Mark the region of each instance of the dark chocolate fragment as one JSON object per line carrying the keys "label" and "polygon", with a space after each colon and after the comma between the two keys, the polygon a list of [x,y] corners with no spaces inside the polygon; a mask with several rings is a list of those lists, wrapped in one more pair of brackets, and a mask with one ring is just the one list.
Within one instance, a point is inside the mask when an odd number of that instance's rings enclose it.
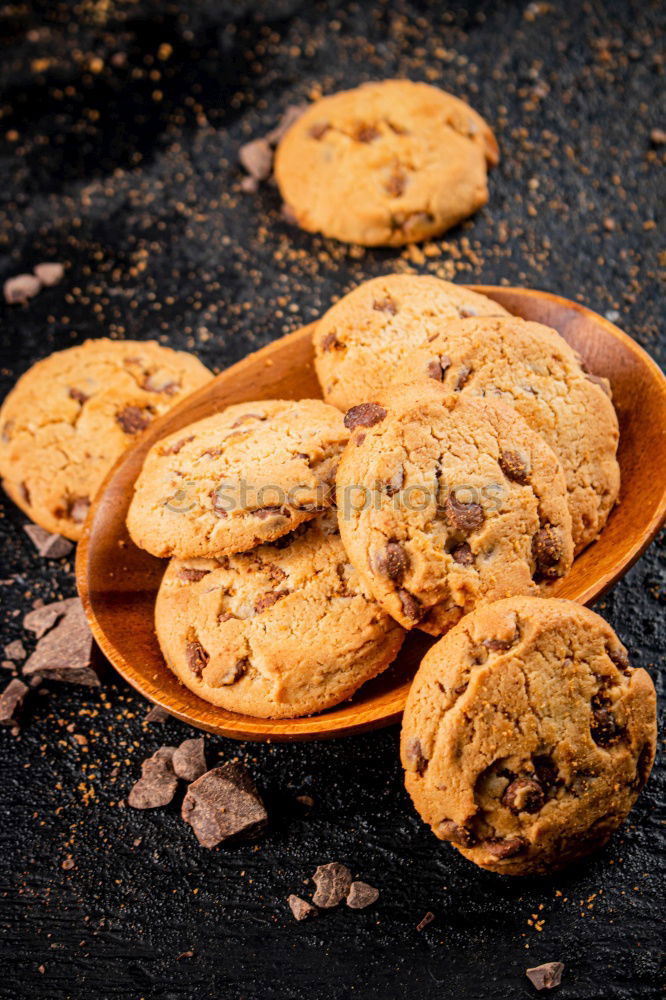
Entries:
{"label": "dark chocolate fragment", "polygon": [[353,137],[356,141],[364,143],[369,143],[380,137],[381,133],[377,127],[370,124],[363,123],[359,124],[354,133]]}
{"label": "dark chocolate fragment", "polygon": [[526,970],[526,975],[538,991],[545,989],[551,989],[560,985],[562,973],[565,967],[563,963],[559,962],[550,962]]}
{"label": "dark chocolate fragment", "polygon": [[321,341],[321,347],[324,352],[329,352],[342,346],[342,345],[338,339],[335,332],[329,332]]}
{"label": "dark chocolate fragment", "polygon": [[471,548],[467,542],[464,542],[452,550],[451,554],[453,559],[458,565],[469,566],[474,563],[474,557]]}
{"label": "dark chocolate fragment", "polygon": [[460,367],[458,376],[454,390],[459,392],[464,387],[473,371],[472,367],[464,364]]}
{"label": "dark chocolate fragment", "polygon": [[[71,600],[60,623],[40,639],[34,652],[27,661],[23,669],[23,676],[30,678],[40,678],[89,686],[99,686],[100,681],[92,666],[93,638],[80,600],[76,598]],[[32,612],[25,620],[25,625],[30,617],[37,612]],[[51,606],[45,606],[40,612]]]}
{"label": "dark chocolate fragment", "polygon": [[352,883],[352,877],[349,868],[338,862],[318,866],[312,878],[317,888],[313,898],[313,903],[317,906],[325,909],[335,907],[347,897]]}
{"label": "dark chocolate fragment", "polygon": [[448,519],[454,528],[465,533],[469,533],[479,528],[482,524],[484,520],[484,515],[483,508],[478,504],[473,502],[469,503],[460,502],[453,492],[446,499],[444,503],[444,510]]}
{"label": "dark chocolate fragment", "polygon": [[270,608],[275,604],[283,597],[290,593],[286,590],[279,591],[270,591],[265,593],[258,598],[255,604],[255,612],[258,616]]}
{"label": "dark chocolate fragment", "polygon": [[532,545],[532,551],[536,566],[536,573],[547,578],[559,576],[558,564],[563,552],[560,532],[551,525],[545,525],[533,536]]}
{"label": "dark chocolate fragment", "polygon": [[116,420],[125,433],[133,435],[145,430],[151,422],[152,416],[148,410],[135,406],[128,405],[116,415]]}
{"label": "dark chocolate fragment", "polygon": [[597,694],[592,699],[591,705],[592,709],[591,734],[596,744],[604,748],[608,747],[618,742],[625,730],[618,724],[610,707],[611,703],[603,694]]}
{"label": "dark chocolate fragment", "polygon": [[390,541],[386,547],[382,564],[385,570],[385,574],[393,581],[398,583],[402,581],[403,577],[409,566],[409,558],[403,546],[398,542],[394,541]]}
{"label": "dark chocolate fragment", "polygon": [[423,931],[435,918],[435,914],[431,911],[427,911],[423,917],[416,926],[417,933]]}
{"label": "dark chocolate fragment", "polygon": [[146,715],[144,721],[147,723],[152,723],[161,724],[171,717],[169,713],[165,709],[158,705],[154,705]]}
{"label": "dark chocolate fragment", "polygon": [[194,567],[182,566],[178,572],[179,579],[189,582],[198,582],[209,574],[210,570],[197,568]]}
{"label": "dark chocolate fragment", "polygon": [[437,830],[438,834],[442,839],[461,846],[471,846],[474,840],[474,838],[470,831],[451,820],[445,819],[439,823]]}
{"label": "dark chocolate fragment", "polygon": [[424,773],[428,765],[428,760],[425,756],[421,742],[418,738],[414,738],[407,743],[406,748],[406,759],[408,764],[413,765],[415,771],[420,775]]}
{"label": "dark chocolate fragment", "polygon": [[502,860],[510,858],[522,852],[527,847],[525,839],[518,837],[512,838],[494,838],[484,841],[482,846],[497,860]]}
{"label": "dark chocolate fragment", "polygon": [[387,416],[387,411],[379,404],[375,402],[370,402],[357,405],[348,410],[344,418],[344,424],[350,430],[360,427],[370,427],[382,421]]}
{"label": "dark chocolate fragment", "polygon": [[5,688],[0,695],[0,726],[18,727],[21,711],[27,694],[29,689],[27,685],[18,678],[13,678]]}
{"label": "dark chocolate fragment", "polygon": [[276,505],[255,509],[250,513],[262,520],[265,520],[273,516],[282,516],[287,518],[291,517],[291,514],[287,507],[283,507]]}
{"label": "dark chocolate fragment", "polygon": [[414,621],[419,621],[423,615],[423,609],[419,600],[407,590],[401,589],[398,593],[404,615],[408,618]]}
{"label": "dark chocolate fragment", "polygon": [[216,679],[217,684],[228,685],[236,682],[245,674],[250,664],[248,657],[244,657],[239,659],[229,668],[225,674]]}
{"label": "dark chocolate fragment", "polygon": [[39,555],[46,558],[60,558],[69,555],[73,548],[73,543],[69,540],[57,534],[50,533],[38,525],[29,523],[24,525],[23,528],[33,544]]}
{"label": "dark chocolate fragment", "polygon": [[35,634],[38,640],[55,625],[79,599],[77,598],[71,598],[38,607],[24,616],[23,627]]}
{"label": "dark chocolate fragment", "polygon": [[498,463],[503,473],[510,480],[524,485],[528,479],[528,467],[526,462],[517,452],[509,451],[505,451],[500,454]]}
{"label": "dark chocolate fragment", "polygon": [[426,370],[428,376],[440,382],[443,382],[446,374],[451,365],[451,359],[447,356],[443,355],[432,359],[427,363]]}
{"label": "dark chocolate fragment", "polygon": [[187,643],[186,650],[186,658],[188,667],[196,677],[201,678],[204,669],[209,661],[209,655],[200,642],[196,640],[192,640]]}
{"label": "dark chocolate fragment", "polygon": [[514,644],[514,639],[505,640],[494,638],[490,638],[483,641],[483,645],[490,651],[505,651],[511,648]]}
{"label": "dark chocolate fragment", "polygon": [[518,777],[507,786],[501,799],[502,804],[517,816],[520,812],[537,813],[542,807],[545,800],[544,791],[540,783],[536,779],[525,777]]}
{"label": "dark chocolate fragment", "polygon": [[300,921],[314,917],[318,915],[318,909],[309,902],[294,894],[292,894],[286,899],[293,915],[297,921]]}
{"label": "dark chocolate fragment", "polygon": [[378,889],[362,881],[354,881],[351,884],[346,900],[347,906],[353,909],[363,909],[375,903],[379,897],[380,894]]}
{"label": "dark chocolate fragment", "polygon": [[133,808],[140,809],[156,808],[167,805],[171,802],[177,790],[178,782],[172,766],[172,759],[175,751],[174,747],[162,747],[151,757],[145,760],[142,765],[142,775],[133,786],[128,796],[128,805]]}
{"label": "dark chocolate fragment", "polygon": [[398,311],[397,305],[389,295],[386,295],[383,299],[373,301],[373,310],[387,313],[391,315],[396,315]]}
{"label": "dark chocolate fragment", "polygon": [[68,394],[70,398],[82,405],[87,401],[90,397],[86,395],[83,391],[75,387],[71,387]]}
{"label": "dark chocolate fragment", "polygon": [[177,777],[189,782],[193,782],[206,772],[207,766],[205,756],[205,748],[204,737],[184,740],[175,751],[172,758],[172,767]]}
{"label": "dark chocolate fragment", "polygon": [[265,828],[268,819],[264,804],[248,771],[241,763],[229,762],[204,774],[189,786],[182,805],[182,817],[192,828],[200,844],[208,849],[233,837],[254,837]]}

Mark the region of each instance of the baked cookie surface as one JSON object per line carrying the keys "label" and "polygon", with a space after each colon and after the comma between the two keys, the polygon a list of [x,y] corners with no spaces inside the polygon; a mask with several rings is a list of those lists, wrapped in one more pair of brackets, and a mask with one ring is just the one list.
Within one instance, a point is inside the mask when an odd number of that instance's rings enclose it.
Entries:
{"label": "baked cookie surface", "polygon": [[362,283],[332,306],[317,323],[313,337],[316,372],[326,401],[344,410],[373,397],[402,376],[403,368],[417,347],[424,345],[450,321],[464,317],[482,315],[509,315],[504,308],[492,300],[455,284],[430,275],[390,274]]}
{"label": "baked cookie surface", "polygon": [[607,381],[585,372],[576,353],[556,331],[546,326],[510,316],[502,318],[477,317],[450,322],[425,346],[416,350],[404,361],[403,378],[415,378],[428,375],[454,394],[500,398],[513,405],[530,426],[541,434],[560,459],[566,477],[575,548],[579,551],[598,537],[619,494],[620,471],[616,456],[619,437],[618,422]]}
{"label": "baked cookie surface", "polygon": [[336,488],[341,536],[351,560],[370,590],[388,613],[407,628],[418,627],[433,634],[442,634],[475,606],[515,594],[539,593],[540,583],[564,575],[572,563],[573,547],[563,471],[553,451],[511,408],[500,401],[451,394],[429,379],[405,386],[393,386],[388,397],[352,408],[344,418],[353,432],[338,469]]}
{"label": "baked cookie surface", "polygon": [[99,339],[52,354],[29,369],[10,392],[0,409],[0,472],[5,490],[33,521],[48,530],[78,541],[90,503],[109,469],[143,429],[193,391],[209,381],[212,375],[194,356],[162,346],[156,342],[118,341]]}
{"label": "baked cookie surface", "polygon": [[428,84],[395,79],[367,84],[320,99],[305,110],[280,141],[275,155],[275,176],[285,204],[302,228],[350,243],[397,246],[439,235],[486,204],[488,199],[487,168],[499,161],[497,142],[484,119],[460,99]]}
{"label": "baked cookie surface", "polygon": [[149,452],[135,486],[127,520],[129,532],[136,544],[157,556],[210,557],[244,551],[287,534],[332,504],[335,469],[348,435],[341,412],[319,400],[271,400],[236,404],[158,441]]}
{"label": "baked cookie surface", "polygon": [[296,529],[294,534],[246,553],[217,560],[171,560],[163,579],[156,602],[156,631],[167,664],[187,687],[209,702],[235,712],[267,718],[291,718],[320,711],[350,697],[361,684],[380,673],[396,657],[405,633],[372,599],[346,557],[333,510]]}
{"label": "baked cookie surface", "polygon": [[451,841],[465,857],[482,867],[505,874],[549,873],[602,846],[624,819],[650,774],[656,746],[656,703],[654,686],[646,670],[630,668],[626,652],[610,626],[594,612],[574,602],[552,599],[512,598],[475,610],[425,655],[408,696],[401,734],[401,753],[406,785],[417,810],[439,839]]}

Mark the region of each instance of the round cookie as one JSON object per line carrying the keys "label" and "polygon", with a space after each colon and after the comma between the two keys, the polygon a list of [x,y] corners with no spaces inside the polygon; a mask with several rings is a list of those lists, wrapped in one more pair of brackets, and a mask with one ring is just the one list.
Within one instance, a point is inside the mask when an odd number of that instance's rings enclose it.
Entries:
{"label": "round cookie", "polygon": [[275,177],[288,211],[303,229],[357,244],[396,246],[437,236],[479,209],[488,201],[487,168],[497,163],[499,156],[496,140],[484,119],[463,101],[431,85],[403,80],[388,80],[370,83],[315,101],[291,126],[278,144],[274,163]]}
{"label": "round cookie", "polygon": [[509,315],[503,307],[487,297],[430,275],[391,274],[364,282],[333,305],[317,323],[313,337],[316,372],[326,401],[344,410],[362,401],[371,399],[401,376],[415,349],[440,332],[449,321],[470,316]]}
{"label": "round cookie", "polygon": [[156,631],[166,662],[182,682],[202,698],[234,712],[267,718],[290,718],[319,712],[348,698],[366,681],[383,671],[395,657],[405,634],[371,598],[347,558],[339,536],[334,512],[329,512],[304,525],[279,542],[218,560],[171,560],[163,579],[156,602]]}
{"label": "round cookie", "polygon": [[258,545],[278,539],[332,504],[335,469],[348,436],[341,412],[319,400],[267,400],[237,404],[182,429],[156,443],[149,451],[138,479],[126,522],[134,543],[159,557],[214,557],[248,550]]}
{"label": "round cookie", "polygon": [[392,387],[391,397],[353,407],[344,419],[353,432],[338,469],[336,490],[341,535],[349,557],[377,601],[406,628],[417,627],[436,635],[442,634],[477,605],[516,594],[539,594],[539,583],[562,576],[572,565],[573,547],[564,476],[556,456],[539,435],[502,401],[447,394],[441,385],[426,379],[410,385]]}
{"label": "round cookie", "polygon": [[404,363],[401,378],[418,378],[428,374],[450,391],[468,395],[500,398],[513,405],[530,426],[541,434],[559,457],[566,476],[575,548],[578,552],[598,537],[619,494],[620,472],[616,456],[619,437],[618,420],[611,400],[609,382],[585,372],[577,354],[554,329],[515,317],[496,318],[480,317],[449,322],[428,344],[414,352]]}
{"label": "round cookie", "polygon": [[416,808],[438,838],[452,842],[465,857],[484,868],[504,874],[550,873],[602,846],[627,815],[649,775],[656,746],[656,702],[654,686],[646,670],[630,668],[626,652],[610,626],[592,611],[572,601],[513,597],[476,610],[430,649],[422,661],[409,694],[402,725],[401,754],[407,788]]}
{"label": "round cookie", "polygon": [[0,472],[6,492],[33,521],[48,530],[78,541],[90,503],[112,465],[147,425],[213,376],[194,356],[167,348],[153,341],[115,341],[100,338],[53,354],[34,365],[19,379],[0,409]]}

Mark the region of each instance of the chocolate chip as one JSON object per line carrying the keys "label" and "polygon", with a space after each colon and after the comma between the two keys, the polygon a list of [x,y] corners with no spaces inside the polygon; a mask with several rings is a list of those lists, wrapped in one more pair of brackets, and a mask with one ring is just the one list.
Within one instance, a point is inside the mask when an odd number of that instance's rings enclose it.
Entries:
{"label": "chocolate chip", "polygon": [[70,554],[73,548],[72,542],[62,536],[48,532],[40,526],[33,524],[27,524],[22,527],[35,547],[39,555],[45,558],[61,558]]}
{"label": "chocolate chip", "polygon": [[326,133],[330,127],[328,123],[315,123],[308,129],[308,135],[315,140],[320,140]]}
{"label": "chocolate chip", "polygon": [[466,847],[471,846],[474,841],[473,835],[470,831],[451,820],[447,819],[442,821],[438,824],[437,831],[441,839]]}
{"label": "chocolate chip", "polygon": [[396,315],[398,311],[398,307],[390,295],[387,294],[383,299],[373,301],[373,310],[387,313],[391,315]]}
{"label": "chocolate chip", "polygon": [[152,418],[150,413],[145,409],[135,406],[127,406],[116,415],[116,420],[119,424],[125,433],[133,435],[146,429],[150,423]]}
{"label": "chocolate chip", "polygon": [[255,612],[258,616],[270,608],[275,604],[283,597],[287,595],[288,591],[284,590],[279,591],[270,591],[265,593],[258,598],[255,604]]}
{"label": "chocolate chip", "polygon": [[287,901],[293,915],[297,921],[301,921],[307,919],[317,916],[319,912],[317,908],[297,895],[292,894],[288,896]]}
{"label": "chocolate chip", "polygon": [[266,826],[268,817],[264,804],[251,776],[242,763],[229,762],[207,772],[189,786],[182,805],[182,817],[192,828],[200,844],[208,849],[224,841],[237,837],[256,837]]}
{"label": "chocolate chip", "polygon": [[369,143],[380,137],[381,133],[375,126],[362,123],[356,129],[353,135],[353,137],[356,141],[364,143]]}
{"label": "chocolate chip", "polygon": [[273,154],[270,143],[264,138],[258,138],[241,146],[239,150],[239,161],[251,177],[258,181],[262,181],[268,178],[272,172]]}
{"label": "chocolate chip", "polygon": [[460,367],[456,384],[454,388],[456,391],[460,391],[465,385],[473,371],[472,367],[465,364]]}
{"label": "chocolate chip", "polygon": [[87,396],[83,391],[73,387],[70,388],[68,393],[69,397],[76,401],[82,405],[91,397]]}
{"label": "chocolate chip", "polygon": [[434,912],[428,911],[419,922],[416,926],[417,933],[425,929],[435,918]]}
{"label": "chocolate chip", "polygon": [[61,601],[41,606],[26,614],[23,620],[23,627],[29,631],[33,632],[39,640],[78,602],[78,598],[70,598]]}
{"label": "chocolate chip", "polygon": [[344,425],[350,430],[360,427],[370,427],[380,422],[386,417],[387,413],[385,408],[375,402],[369,402],[354,406],[345,414],[344,421]]}
{"label": "chocolate chip", "polygon": [[182,566],[178,572],[178,578],[188,582],[197,582],[199,581],[209,574],[210,570],[206,569],[200,569],[192,567]]}
{"label": "chocolate chip", "polygon": [[423,775],[427,768],[428,764],[428,760],[425,755],[421,742],[417,737],[409,740],[406,746],[405,755],[408,765],[412,765],[418,775]]}
{"label": "chocolate chip", "polygon": [[248,657],[244,657],[239,659],[228,669],[226,673],[217,679],[217,683],[221,685],[229,685],[238,681],[246,672],[250,664]]}
{"label": "chocolate chip", "polygon": [[509,451],[501,452],[498,462],[501,469],[508,480],[522,484],[526,483],[528,478],[528,467],[526,462],[517,452]]}
{"label": "chocolate chip", "polygon": [[158,808],[167,805],[172,801],[178,786],[178,782],[172,766],[172,759],[175,751],[174,747],[162,747],[151,757],[145,760],[142,765],[142,775],[134,785],[128,796],[128,805],[133,808],[140,809]]}
{"label": "chocolate chip", "polygon": [[259,519],[264,520],[274,516],[282,516],[288,518],[292,515],[288,509],[288,508],[277,505],[254,509],[251,513]]}
{"label": "chocolate chip", "polygon": [[391,541],[387,544],[379,562],[381,566],[382,575],[386,575],[390,579],[395,582],[400,582],[409,566],[409,558],[403,546],[399,543],[395,541]]}
{"label": "chocolate chip", "polygon": [[532,761],[538,781],[546,791],[552,788],[558,781],[558,770],[556,764],[550,756],[546,755],[536,755]]}
{"label": "chocolate chip", "polygon": [[29,274],[20,274],[5,281],[3,288],[5,301],[9,304],[24,304],[30,299],[37,295],[41,289],[41,282],[35,275]]}
{"label": "chocolate chip", "polygon": [[321,341],[321,347],[324,352],[329,352],[342,346],[337,337],[335,332],[329,332]]}
{"label": "chocolate chip", "polygon": [[501,799],[503,805],[516,815],[521,812],[536,813],[542,808],[545,798],[543,789],[539,782],[534,779],[525,777],[518,777],[507,786]]}
{"label": "chocolate chip", "polygon": [[559,576],[558,563],[562,556],[562,544],[559,531],[551,525],[545,525],[533,536],[532,545],[532,551],[536,566],[535,573],[548,578]]}
{"label": "chocolate chip", "polygon": [[492,856],[498,860],[502,860],[510,858],[520,853],[526,848],[527,844],[523,838],[517,837],[512,838],[492,838],[483,842],[483,846]]}
{"label": "chocolate chip", "polygon": [[142,387],[145,391],[158,393],[162,393],[168,396],[172,396],[176,394],[181,390],[181,384],[169,376],[163,376],[160,378],[155,374],[147,376],[143,381]]}
{"label": "chocolate chip", "polygon": [[354,881],[351,884],[346,900],[347,906],[353,909],[364,909],[376,902],[380,894],[378,889],[362,881]]}
{"label": "chocolate chip", "polygon": [[64,266],[58,262],[44,262],[36,265],[33,269],[34,273],[43,287],[51,287],[57,285],[62,279],[64,275]]}
{"label": "chocolate chip", "polygon": [[188,667],[197,678],[201,678],[204,669],[209,661],[209,655],[203,647],[197,640],[187,642],[186,651],[186,658]]}
{"label": "chocolate chip", "polygon": [[619,646],[607,649],[608,656],[616,667],[622,672],[627,675],[631,674],[631,668],[627,652],[623,646],[619,645]]}
{"label": "chocolate chip", "polygon": [[399,197],[404,193],[407,182],[407,175],[402,171],[396,170],[388,178],[384,186],[387,193],[392,197]]}
{"label": "chocolate chip", "polygon": [[335,907],[346,898],[351,886],[352,878],[349,868],[340,863],[335,862],[318,866],[312,878],[317,888],[312,900],[316,906],[326,909]]}
{"label": "chocolate chip", "polygon": [[562,973],[565,967],[563,963],[559,962],[550,962],[526,970],[526,975],[538,991],[545,989],[550,989],[560,985]]}
{"label": "chocolate chip", "polygon": [[454,493],[451,493],[446,499],[444,503],[444,510],[449,521],[458,530],[467,533],[471,532],[479,528],[484,520],[484,513],[482,507],[476,503],[465,503],[458,501]]}
{"label": "chocolate chip", "polygon": [[[67,607],[60,623],[41,638],[34,652],[26,662],[23,671],[24,676],[77,684],[88,686],[99,686],[100,681],[92,666],[93,640],[80,599],[73,599]],[[28,615],[24,623],[32,616]]]}
{"label": "chocolate chip", "polygon": [[190,435],[190,436],[182,438],[170,445],[162,448],[160,452],[161,456],[178,454],[183,447],[194,439],[194,435]]}
{"label": "chocolate chip", "polygon": [[618,724],[613,713],[610,708],[611,701],[600,693],[592,697],[592,713],[591,732],[594,742],[598,745],[605,748],[618,742],[624,731]]}
{"label": "chocolate chip", "polygon": [[28,687],[21,679],[13,678],[0,695],[0,726],[18,727],[21,711],[28,691]]}
{"label": "chocolate chip", "polygon": [[68,510],[68,516],[74,523],[81,524],[86,520],[90,507],[90,499],[87,497],[79,497],[69,501]]}
{"label": "chocolate chip", "polygon": [[415,621],[419,621],[422,617],[424,612],[420,602],[416,597],[406,590],[400,589],[398,593],[402,608],[403,614],[408,618]]}
{"label": "chocolate chip", "polygon": [[173,770],[177,777],[189,782],[194,781],[206,772],[205,746],[204,737],[184,740],[175,751],[172,758],[172,764]]}
{"label": "chocolate chip", "polygon": [[467,566],[474,564],[474,557],[471,548],[467,542],[464,542],[451,551],[453,561],[460,565]]}
{"label": "chocolate chip", "polygon": [[427,363],[426,370],[428,376],[440,382],[443,382],[446,374],[451,365],[451,359],[447,356],[443,355],[432,359]]}
{"label": "chocolate chip", "polygon": [[483,645],[490,651],[505,651],[511,648],[514,644],[515,639],[508,639],[506,640],[494,638],[488,638],[483,641]]}

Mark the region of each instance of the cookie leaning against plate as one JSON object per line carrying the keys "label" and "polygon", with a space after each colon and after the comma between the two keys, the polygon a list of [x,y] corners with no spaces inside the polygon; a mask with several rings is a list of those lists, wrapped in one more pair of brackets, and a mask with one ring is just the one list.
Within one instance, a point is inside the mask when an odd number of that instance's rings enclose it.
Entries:
{"label": "cookie leaning against plate", "polygon": [[494,318],[480,317],[448,322],[431,341],[404,360],[400,378],[416,378],[428,375],[456,394],[500,398],[513,405],[530,426],[541,434],[559,457],[566,477],[575,548],[579,551],[598,537],[619,494],[620,471],[616,456],[619,437],[618,420],[611,400],[609,382],[585,372],[577,354],[557,332],[549,327],[515,317]]}
{"label": "cookie leaning against plate", "polygon": [[625,818],[650,774],[656,746],[656,698],[653,684],[646,670],[630,668],[626,652],[610,626],[599,616],[575,602],[551,599],[512,598],[476,610],[426,653],[410,690],[403,720],[401,750],[407,788],[418,812],[439,839],[451,841],[465,857],[484,868],[514,875],[552,872],[602,846]]}
{"label": "cookie leaning against plate", "polygon": [[332,306],[317,323],[313,337],[316,373],[326,401],[345,410],[357,403],[370,399],[402,376],[404,367],[414,350],[439,333],[449,321],[463,317],[482,315],[509,315],[503,307],[485,296],[430,275],[391,274],[362,283]]}
{"label": "cookie leaning against plate", "polygon": [[0,411],[0,472],[6,492],[37,524],[77,541],[91,501],[114,462],[152,420],[166,412],[184,397],[210,380],[212,375],[194,356],[167,348],[155,342],[117,341],[98,339],[53,354],[31,367],[19,380],[5,400]]}
{"label": "cookie leaning against plate", "polygon": [[250,552],[217,560],[171,560],[163,579],[156,602],[156,631],[167,664],[186,686],[204,699],[228,710],[265,718],[290,718],[321,711],[351,696],[359,686],[385,669],[398,653],[405,633],[371,598],[348,561],[339,536],[334,512],[327,512],[273,545],[263,545]]}
{"label": "cookie leaning against plate", "polygon": [[302,228],[354,244],[396,246],[436,236],[484,206],[488,200],[487,169],[500,158],[496,141],[484,119],[461,100],[431,85],[403,80],[390,80],[370,83],[317,100],[290,127],[277,147],[274,166],[276,180],[287,208]]}
{"label": "cookie leaning against plate", "polygon": [[339,466],[336,487],[341,536],[353,565],[383,608],[407,628],[417,627],[436,635],[443,633],[478,604],[517,594],[539,594],[539,581],[561,577],[570,568],[574,554],[563,470],[552,450],[510,407],[500,401],[448,394],[438,383],[425,379],[407,386],[393,386],[384,398],[352,408],[344,419],[353,432]]}
{"label": "cookie leaning against plate", "polygon": [[335,469],[348,436],[341,412],[319,400],[270,400],[237,404],[184,428],[153,445],[138,478],[126,521],[133,542],[156,556],[209,557],[243,551],[285,535],[332,504]]}

